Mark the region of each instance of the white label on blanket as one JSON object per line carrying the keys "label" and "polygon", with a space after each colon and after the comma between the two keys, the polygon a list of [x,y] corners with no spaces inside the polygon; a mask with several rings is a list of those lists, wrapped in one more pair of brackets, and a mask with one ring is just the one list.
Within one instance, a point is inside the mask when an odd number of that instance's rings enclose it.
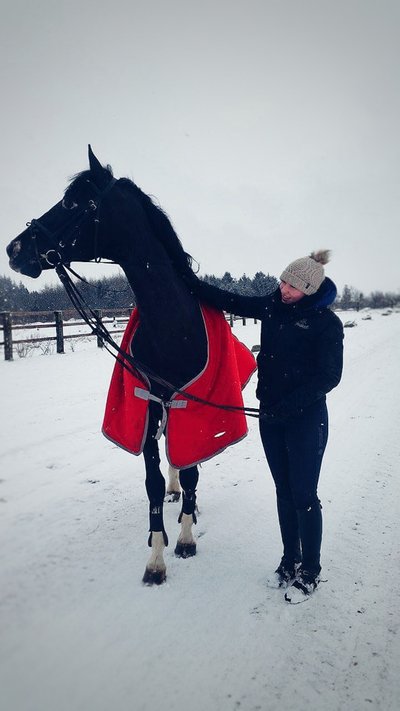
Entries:
{"label": "white label on blanket", "polygon": [[178,409],[182,409],[187,407],[187,400],[181,400],[165,401],[153,395],[147,390],[136,386],[134,389],[134,395],[141,399],[148,400],[152,400],[158,402],[164,406],[170,408]]}
{"label": "white label on blanket", "polygon": [[174,400],[169,402],[165,403],[167,407],[178,409],[186,408],[187,404],[187,400]]}

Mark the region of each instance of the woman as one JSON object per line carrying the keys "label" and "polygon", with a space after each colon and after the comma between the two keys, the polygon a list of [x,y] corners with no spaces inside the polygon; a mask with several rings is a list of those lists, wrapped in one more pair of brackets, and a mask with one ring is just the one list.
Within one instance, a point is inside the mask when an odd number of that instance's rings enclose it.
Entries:
{"label": "woman", "polygon": [[258,377],[257,396],[260,401],[260,433],[265,453],[276,487],[278,517],[283,545],[283,556],[275,574],[274,584],[286,589],[285,598],[292,605],[305,600],[314,592],[320,580],[320,553],[322,534],[322,514],[317,489],[322,460],[328,437],[328,419],[325,395],[340,383],[343,358],[343,329],[341,321],[329,308],[336,296],[337,291],[333,282],[325,277],[323,265],[329,260],[329,251],[321,251],[294,261],[283,271],[279,288],[271,295],[260,297],[243,296],[220,289],[192,277],[190,286],[200,300],[233,314],[261,319],[261,347],[258,357]]}

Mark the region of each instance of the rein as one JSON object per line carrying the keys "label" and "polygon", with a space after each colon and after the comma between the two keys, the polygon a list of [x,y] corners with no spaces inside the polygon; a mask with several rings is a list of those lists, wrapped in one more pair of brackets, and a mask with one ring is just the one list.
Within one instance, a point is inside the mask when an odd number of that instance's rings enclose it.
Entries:
{"label": "rein", "polygon": [[[260,418],[259,408],[243,407],[214,403],[189,393],[177,387],[161,377],[120,347],[113,338],[101,319],[87,303],[67,272],[67,270],[80,278],[68,265],[59,264],[54,268],[73,305],[94,335],[101,338],[107,351],[131,374],[142,379],[143,374],[152,380],[172,391],[181,395],[188,399],[204,405],[228,411],[239,411],[250,417]],[[168,401],[164,405],[169,406]]]}
{"label": "rein", "polygon": [[[144,375],[171,391],[182,395],[187,399],[212,407],[229,411],[239,411],[250,417],[260,417],[259,408],[241,407],[214,403],[193,395],[177,387],[153,372],[145,365],[141,363],[129,353],[121,349],[102,322],[100,318],[87,303],[78,288],[69,275],[68,271],[83,282],[89,283],[75,272],[63,258],[62,250],[68,245],[60,238],[72,225],[76,230],[89,219],[93,220],[95,227],[94,239],[95,263],[101,262],[101,257],[98,253],[98,234],[100,219],[100,208],[102,199],[113,187],[118,180],[112,178],[103,190],[99,190],[95,184],[88,180],[98,196],[96,200],[91,199],[79,212],[74,214],[69,221],[53,233],[38,220],[34,219],[27,225],[30,229],[35,248],[36,256],[39,263],[44,259],[50,266],[54,268],[74,307],[91,330],[93,334],[102,340],[105,348],[128,372],[142,379]],[[42,234],[53,246],[43,254],[40,254],[36,238]],[[71,247],[75,246],[76,239],[71,242]],[[164,402],[164,406],[170,406],[171,402]]]}

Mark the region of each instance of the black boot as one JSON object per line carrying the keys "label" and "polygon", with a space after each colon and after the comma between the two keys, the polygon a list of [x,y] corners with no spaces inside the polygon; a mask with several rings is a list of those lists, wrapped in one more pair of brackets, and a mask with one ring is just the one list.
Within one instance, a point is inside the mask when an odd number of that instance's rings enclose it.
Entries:
{"label": "black boot", "polygon": [[298,525],[302,549],[303,560],[295,579],[291,582],[285,595],[285,600],[291,604],[298,604],[308,599],[316,589],[320,581],[319,575],[321,570],[320,561],[320,554],[322,535],[322,521],[321,506],[318,499],[306,508],[297,510]]}
{"label": "black boot", "polygon": [[269,587],[275,588],[279,588],[284,589],[291,585],[296,578],[298,570],[302,563],[288,563],[283,556],[278,568],[274,571],[274,575],[268,579],[267,583]]}
{"label": "black boot", "polygon": [[301,568],[300,568],[295,579],[291,583],[288,587],[287,591],[285,594],[285,600],[291,604],[298,604],[307,600],[313,593],[316,589],[320,581],[319,575],[311,574]]}
{"label": "black boot", "polygon": [[150,534],[148,540],[148,544],[150,548],[152,545],[152,532],[162,532],[165,546],[168,546],[168,537],[165,530],[163,520],[163,503],[159,504],[154,504],[150,503],[149,508],[149,528]]}

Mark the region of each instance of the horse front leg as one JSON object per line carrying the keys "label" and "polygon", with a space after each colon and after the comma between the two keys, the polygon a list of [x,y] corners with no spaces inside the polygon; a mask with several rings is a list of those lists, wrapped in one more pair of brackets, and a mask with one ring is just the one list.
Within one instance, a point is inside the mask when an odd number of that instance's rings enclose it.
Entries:
{"label": "horse front leg", "polygon": [[181,529],[174,552],[179,557],[186,558],[196,555],[196,544],[192,530],[193,524],[197,524],[196,511],[196,488],[198,480],[198,471],[197,467],[192,467],[179,472],[180,483],[183,491],[182,504],[182,509],[178,521],[181,525]]}
{"label": "horse front leg", "polygon": [[149,535],[148,544],[151,548],[151,555],[147,563],[143,578],[143,582],[148,585],[161,584],[166,580],[166,566],[164,560],[163,553],[165,548],[168,544],[168,538],[164,527],[163,516],[163,505],[165,494],[165,481],[160,469],[160,461],[158,445],[150,426],[143,451],[146,469],[146,489],[149,501]]}
{"label": "horse front leg", "polygon": [[[151,548],[151,555],[147,563],[143,577],[143,583],[147,585],[160,585],[166,581],[166,567],[163,555],[164,550],[168,543],[168,538],[164,528],[160,531],[154,530],[150,530],[148,544]],[[159,507],[154,507],[150,509],[150,521],[154,520],[150,524],[150,528],[156,528],[159,524],[153,522],[160,517]]]}

